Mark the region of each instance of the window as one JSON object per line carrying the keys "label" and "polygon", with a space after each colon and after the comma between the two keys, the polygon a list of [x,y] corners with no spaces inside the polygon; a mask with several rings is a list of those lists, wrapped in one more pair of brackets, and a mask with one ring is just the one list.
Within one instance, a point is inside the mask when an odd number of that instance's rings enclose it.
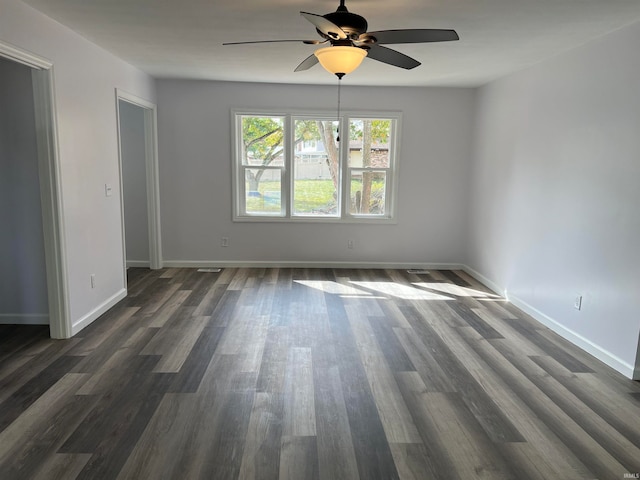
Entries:
{"label": "window", "polygon": [[232,116],[234,123],[234,221],[309,221],[388,222],[393,220],[395,185],[397,174],[397,149],[400,114],[343,113],[339,121],[334,114],[263,113],[233,111]]}

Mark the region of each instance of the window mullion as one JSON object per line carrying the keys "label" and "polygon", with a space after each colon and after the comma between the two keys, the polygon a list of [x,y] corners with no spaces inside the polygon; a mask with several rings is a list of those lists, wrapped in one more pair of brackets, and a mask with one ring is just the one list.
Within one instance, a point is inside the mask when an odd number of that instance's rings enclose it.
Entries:
{"label": "window mullion", "polygon": [[293,169],[293,144],[294,140],[292,115],[289,114],[285,116],[284,125],[284,168],[283,177],[281,185],[283,202],[282,205],[283,214],[285,218],[291,218],[293,195],[293,177],[292,173]]}

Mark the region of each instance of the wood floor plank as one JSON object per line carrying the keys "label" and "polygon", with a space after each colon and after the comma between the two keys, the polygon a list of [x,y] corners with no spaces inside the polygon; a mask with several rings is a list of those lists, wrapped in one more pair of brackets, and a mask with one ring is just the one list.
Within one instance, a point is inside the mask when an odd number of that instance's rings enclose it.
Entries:
{"label": "wood floor plank", "polygon": [[[2,371],[6,362],[17,357],[30,356],[37,353],[48,346],[49,334],[49,330],[48,326],[40,325],[0,325],[0,338],[2,338],[2,350],[0,350],[0,378],[2,378]],[[37,347],[34,351],[34,345]]]}
{"label": "wood floor plank", "polygon": [[[640,471],[640,444],[635,444],[598,415],[556,379],[550,376],[542,375],[538,376],[529,376],[530,380],[585,432],[600,445],[605,445],[605,450],[629,471]],[[534,362],[538,359],[532,359]]]}
{"label": "wood floor plank", "polygon": [[355,339],[357,348],[364,368],[379,416],[389,443],[420,443],[421,439],[400,393],[392,373],[376,340],[375,335],[367,317],[364,317],[356,306],[347,306],[346,310]]}
{"label": "wood floor plank", "polygon": [[[10,362],[4,364],[9,368],[13,368],[13,370],[6,371],[3,377],[0,381],[0,405],[13,396],[29,382],[39,375],[62,357],[67,355],[83,340],[74,338],[68,341],[62,342],[50,339],[46,343],[48,344],[43,349],[40,354],[34,355],[30,355],[26,361]],[[0,411],[1,418],[4,409]],[[77,369],[77,364],[72,368]],[[46,375],[40,378],[48,378]],[[31,389],[27,389],[24,393]]]}
{"label": "wood floor plank", "polygon": [[[465,355],[469,361],[466,351],[456,338],[454,331],[448,325],[442,324],[434,329],[423,316],[419,314],[416,308],[408,306],[401,309],[425,344],[434,353],[433,357],[449,378],[451,383],[473,413],[477,421],[481,422],[488,434],[497,441],[522,441],[522,437],[513,425],[496,406],[494,402],[478,384],[470,373],[464,360],[457,357],[456,353]],[[448,330],[452,330],[450,334],[445,334]],[[438,322],[432,322],[435,326]],[[472,363],[469,367],[473,367]]]}
{"label": "wood floor plank", "polygon": [[225,327],[220,327],[212,326],[213,320],[212,318],[209,324],[204,327],[199,337],[194,344],[189,354],[184,361],[180,370],[175,376],[169,391],[177,393],[195,393],[199,388],[205,373],[214,355],[218,345],[225,331]]}
{"label": "wood floor plank", "polygon": [[293,347],[289,351],[285,377],[284,394],[285,392],[283,435],[289,437],[316,436],[315,400],[311,349],[307,348]]}
{"label": "wood floor plank", "polygon": [[358,353],[356,342],[350,327],[348,318],[342,301],[326,293],[325,298],[332,334],[332,342],[335,346],[336,354],[341,361],[340,368],[341,387],[343,392],[358,469],[361,479],[397,479],[398,475],[370,387]]}
{"label": "wood floor plank", "polygon": [[124,342],[120,348],[118,349],[92,373],[82,387],[77,392],[78,395],[87,395],[106,394],[112,391],[117,390],[122,383],[122,378],[127,378],[136,371],[140,364],[138,355],[153,337],[156,333],[156,329],[140,328]]}
{"label": "wood floor plank", "polygon": [[238,478],[245,480],[252,480],[275,479],[279,477],[280,467],[280,448],[282,436],[283,413],[284,409],[283,395],[263,392],[256,394],[249,422],[240,471]]}
{"label": "wood floor plank", "polygon": [[590,475],[581,469],[575,470],[563,467],[559,468],[560,464],[556,455],[549,457],[541,453],[534,445],[527,443],[506,443],[495,446],[512,466],[514,472],[518,479],[545,480],[560,478],[570,480],[596,480],[596,477]]}
{"label": "wood floor plank", "polygon": [[282,478],[332,480],[455,479],[586,480],[616,479],[640,471],[640,383],[630,381],[549,330],[462,271],[411,272],[403,270],[304,268],[226,268],[217,274],[182,268],[158,270],[128,269],[128,296],[69,341],[46,339],[46,328],[0,326],[0,480],[119,480],[175,479],[268,480]]}
{"label": "wood floor plank", "polygon": [[289,349],[292,344],[290,332],[288,327],[275,325],[277,326],[269,326],[267,330],[262,360],[257,382],[257,391],[261,392],[280,393],[284,393],[285,376],[285,372],[288,361]]}
{"label": "wood floor plank", "polygon": [[[169,301],[177,291],[181,289],[182,283],[168,283],[157,290],[154,295],[145,301],[144,306],[139,312],[140,315],[146,315],[155,313]],[[184,302],[186,302],[185,298]]]}
{"label": "wood floor plank", "polygon": [[82,357],[63,356],[58,358],[37,375],[31,379],[4,401],[0,405],[0,432],[4,430],[38,399],[76,366]]}
{"label": "wood floor plank", "polygon": [[226,290],[226,285],[215,284],[208,289],[200,301],[193,313],[194,316],[210,316],[220,301]]}
{"label": "wood floor plank", "polygon": [[393,372],[406,371],[415,371],[416,369],[403,346],[395,334],[392,326],[395,322],[389,322],[387,316],[368,316],[368,322],[379,346],[385,361],[389,367]]}
{"label": "wood floor plank", "polygon": [[[419,405],[423,412],[421,418],[429,425],[427,432],[432,432],[437,434],[439,442],[447,445],[447,454],[454,469],[460,478],[517,479],[516,475],[509,466],[498,449],[493,446],[491,441],[464,402],[458,393],[442,393],[426,392],[420,382],[419,377],[411,372],[403,372],[396,374],[412,380],[405,385],[407,395],[417,396]],[[428,437],[428,433],[424,433],[423,437]]]}
{"label": "wood floor plank", "polygon": [[603,388],[595,375],[591,373],[574,373],[567,370],[553,359],[546,357],[534,357],[531,359],[579,399],[579,403],[586,406],[609,424],[614,427],[616,431],[635,445],[640,447],[640,405],[632,401],[626,396],[615,395],[611,389]]}
{"label": "wood floor plank", "polygon": [[546,355],[544,351],[536,345],[529,341],[525,335],[523,336],[522,332],[513,328],[513,324],[502,318],[495,315],[487,309],[473,309],[474,313],[495,329],[500,332],[503,338],[508,339],[508,342],[501,342],[523,355],[532,356],[539,356]]}
{"label": "wood floor plank", "polygon": [[592,373],[593,370],[570,354],[564,349],[558,348],[555,344],[539,333],[539,328],[532,329],[527,327],[524,323],[512,320],[507,320],[515,330],[520,332],[524,336],[532,343],[539,347],[547,355],[551,356],[569,370],[573,372]]}
{"label": "wood floor plank", "polygon": [[190,478],[200,478],[198,473],[206,459],[202,451],[202,446],[196,443],[196,436],[205,432],[209,432],[209,425],[203,424],[201,429],[197,427],[201,419],[192,413],[198,411],[201,405],[200,399],[194,395],[166,394],[163,398],[156,411],[118,475],[119,480],[157,479]]}
{"label": "wood floor plank", "polygon": [[[504,378],[501,371],[497,371],[489,366],[493,364],[493,360],[500,355],[491,344],[477,334],[471,336],[471,332],[467,330],[462,330],[468,339],[468,345],[489,365],[484,369],[474,369],[470,371],[476,380],[491,397],[504,414],[514,425],[524,438],[529,448],[522,450],[515,449],[516,453],[527,450],[531,455],[543,457],[548,467],[540,466],[544,470],[552,469],[555,473],[547,478],[590,478],[588,470],[567,447],[553,433],[520,398],[513,390],[512,383],[516,381],[527,384],[529,380],[513,367],[508,377]],[[527,395],[535,395],[536,391],[527,389]],[[526,464],[523,468],[530,470],[530,466]],[[533,477],[537,475],[534,468]],[[517,446],[522,442],[512,444]],[[513,461],[518,462],[517,458]]]}
{"label": "wood floor plank", "polygon": [[210,320],[210,317],[200,317],[191,315],[186,322],[181,322],[166,329],[162,329],[154,336],[140,353],[142,355],[158,355],[162,357],[152,371],[168,373],[180,371],[181,368],[203,330]]}
{"label": "wood floor plank", "polygon": [[218,348],[218,353],[225,355],[242,355],[244,358],[242,371],[249,372],[255,372],[259,371],[264,348],[269,320],[267,316],[254,316],[252,306],[241,305],[235,309],[229,326],[226,330]]}
{"label": "wood floor plank", "polygon": [[[623,474],[625,468],[612,457],[596,442],[570,418],[550,399],[539,390],[531,380],[529,367],[525,366],[526,360],[535,366],[531,360],[511,356],[511,352],[501,349],[503,341],[492,339],[491,343],[495,350],[486,350],[485,361],[506,380],[522,402],[542,421],[547,428],[565,444],[576,458],[597,478],[614,478]],[[505,362],[500,358],[506,354],[509,361]]]}
{"label": "wood floor plank", "polygon": [[453,392],[457,391],[449,377],[434,358],[429,349],[415,333],[413,329],[409,328],[394,328],[394,332],[422,379],[426,387],[427,391],[440,392]]}
{"label": "wood floor plank", "polygon": [[[432,471],[432,466],[427,449],[423,443],[416,444],[406,443],[391,443],[390,447],[399,476],[400,480],[423,480],[426,478],[445,478],[445,477],[440,477]],[[456,476],[452,468],[446,473],[446,478],[453,478]]]}
{"label": "wood floor plank", "polygon": [[457,315],[464,319],[470,327],[474,328],[480,335],[487,339],[495,339],[504,338],[500,332],[499,332],[486,322],[482,318],[476,314],[477,309],[470,308],[462,303],[453,303],[451,304],[447,303],[447,306],[457,313]]}
{"label": "wood floor plank", "polygon": [[27,441],[31,440],[33,434],[37,434],[38,430],[48,424],[49,417],[66,403],[68,398],[86,381],[88,375],[82,374],[68,373],[57,380],[32,403],[26,409],[23,414],[14,419],[9,425],[0,432],[0,465],[4,465],[12,456],[15,451],[22,446],[15,439],[22,438]]}
{"label": "wood floor plank", "polygon": [[[72,395],[67,395],[63,404],[58,403],[60,408],[49,408],[50,417],[31,425],[31,438],[25,442],[17,443],[11,453],[12,463],[5,468],[0,467],[0,478],[14,479],[19,478],[32,478],[38,475],[41,465],[48,463],[68,436],[68,431],[81,423],[96,401],[95,397]],[[64,466],[73,469],[77,465],[74,461],[69,464],[58,465],[60,469]],[[87,461],[82,462],[83,469]]]}
{"label": "wood floor plank", "polygon": [[64,480],[75,479],[88,462],[91,456],[90,454],[56,454],[50,456],[46,461],[39,465],[37,471],[32,474],[31,480]]}
{"label": "wood floor plank", "polygon": [[[125,307],[114,310],[113,319],[110,311],[102,322],[95,322],[87,327],[92,329],[91,332],[85,332],[86,337],[81,339],[75,347],[69,350],[70,355],[87,356],[101,346],[105,341],[108,345],[103,350],[108,355],[114,343],[112,335],[116,335],[121,332],[126,323],[130,322],[131,317],[140,310],[140,307],[135,307]],[[94,361],[94,355],[92,355],[90,361]]]}
{"label": "wood floor plank", "polygon": [[295,480],[302,479],[315,480],[319,479],[317,451],[316,440],[316,436],[283,436],[281,444],[281,452],[279,476],[279,480]]}
{"label": "wood floor plank", "polygon": [[184,304],[185,300],[191,295],[191,290],[176,290],[173,294],[158,311],[156,310],[152,320],[148,326],[152,328],[162,328]]}
{"label": "wood floor plank", "polygon": [[319,464],[319,475],[321,480],[331,480],[335,479],[350,480],[355,480],[359,479],[357,463],[349,423],[349,419],[342,390],[338,363],[334,349],[326,345],[313,350],[314,385],[316,416],[316,427]]}

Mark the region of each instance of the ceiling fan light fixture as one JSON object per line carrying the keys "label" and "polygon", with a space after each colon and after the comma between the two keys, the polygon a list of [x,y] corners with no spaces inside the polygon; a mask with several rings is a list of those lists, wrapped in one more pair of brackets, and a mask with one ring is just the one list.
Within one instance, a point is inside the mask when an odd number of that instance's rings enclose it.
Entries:
{"label": "ceiling fan light fixture", "polygon": [[314,54],[317,58],[319,62],[327,71],[340,77],[350,73],[359,67],[367,53],[367,50],[361,48],[350,46],[331,46],[316,50]]}

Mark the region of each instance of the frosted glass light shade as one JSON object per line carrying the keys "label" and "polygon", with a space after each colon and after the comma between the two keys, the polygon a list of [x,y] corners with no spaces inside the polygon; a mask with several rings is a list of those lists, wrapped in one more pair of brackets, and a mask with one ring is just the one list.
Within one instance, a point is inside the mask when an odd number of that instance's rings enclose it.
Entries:
{"label": "frosted glass light shade", "polygon": [[367,54],[367,50],[361,48],[349,46],[332,46],[319,49],[314,52],[320,63],[327,71],[333,74],[347,74],[352,72],[360,65]]}

